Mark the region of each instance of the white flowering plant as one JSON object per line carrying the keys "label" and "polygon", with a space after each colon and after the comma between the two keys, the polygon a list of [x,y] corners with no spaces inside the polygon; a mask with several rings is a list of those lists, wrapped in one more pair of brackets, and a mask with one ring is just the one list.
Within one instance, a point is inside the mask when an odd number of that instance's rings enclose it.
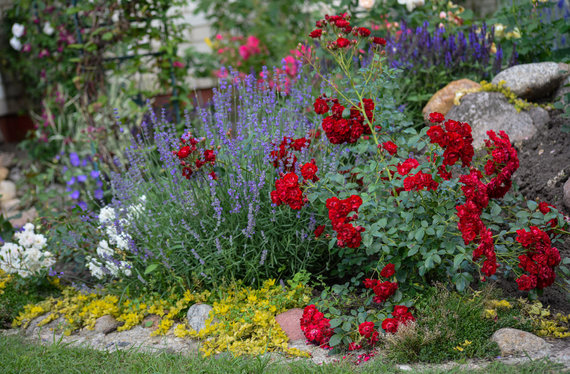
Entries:
{"label": "white flowering plant", "polygon": [[10,274],[18,274],[21,278],[26,278],[37,275],[45,275],[50,268],[55,264],[55,259],[52,253],[44,250],[48,241],[44,235],[35,233],[35,227],[32,223],[27,223],[22,230],[14,234],[15,243],[11,242],[4,243],[0,249],[0,269]]}
{"label": "white flowering plant", "polygon": [[146,200],[146,196],[140,196],[139,203],[128,206],[123,212],[118,212],[111,206],[106,206],[101,209],[98,216],[99,230],[104,233],[105,239],[100,240],[97,246],[96,255],[88,256],[86,266],[92,276],[100,280],[104,279],[108,276],[115,277],[126,276],[128,277],[132,275],[132,266],[131,262],[125,260],[129,251],[129,244],[132,240],[131,236],[127,233],[131,222],[144,212],[144,207]]}

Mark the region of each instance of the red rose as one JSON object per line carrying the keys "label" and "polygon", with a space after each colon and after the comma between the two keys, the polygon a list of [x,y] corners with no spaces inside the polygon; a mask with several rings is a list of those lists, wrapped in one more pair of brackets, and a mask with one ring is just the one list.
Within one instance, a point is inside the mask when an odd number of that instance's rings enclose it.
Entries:
{"label": "red rose", "polygon": [[396,333],[398,329],[399,322],[396,319],[392,318],[386,318],[382,323],[382,329],[389,333]]}
{"label": "red rose", "polygon": [[178,151],[177,156],[181,159],[188,157],[191,152],[190,147],[191,146],[184,146]]}
{"label": "red rose", "polygon": [[402,305],[397,305],[395,306],[394,307],[394,311],[393,309],[392,316],[395,318],[400,318],[408,313],[408,309],[406,306]]}
{"label": "red rose", "polygon": [[204,157],[206,162],[215,162],[216,158],[215,154],[214,154],[213,150],[205,150],[204,153]]}
{"label": "red rose", "polygon": [[315,29],[308,35],[312,38],[320,38],[322,34],[323,29]]}
{"label": "red rose", "polygon": [[315,238],[317,238],[321,236],[325,228],[325,225],[319,225],[314,231]]}
{"label": "red rose", "polygon": [[536,277],[523,274],[525,275],[522,275],[517,279],[516,280],[519,290],[526,291],[528,291],[535,288],[537,284],[537,280]]}
{"label": "red rose", "polygon": [[317,98],[314,104],[314,109],[315,113],[319,114],[323,114],[328,112],[329,111],[329,107],[326,101],[320,98]]}
{"label": "red rose", "polygon": [[436,112],[434,112],[429,114],[429,118],[431,123],[440,123],[444,121],[445,119],[444,115],[440,113]]}
{"label": "red rose", "polygon": [[380,275],[385,278],[389,278],[393,276],[395,273],[395,265],[391,263],[389,263],[381,270]]}
{"label": "red rose", "polygon": [[209,174],[210,176],[213,180],[218,180],[218,178],[215,172],[213,171]]}
{"label": "red rose", "polygon": [[435,125],[430,127],[430,128],[427,132],[427,134],[430,138],[431,143],[440,145],[442,148],[447,146],[448,143],[449,145],[449,140],[446,133],[445,132],[439,125]]}
{"label": "red rose", "polygon": [[384,38],[378,37],[374,37],[373,39],[373,43],[378,45],[385,46],[387,42],[386,41]]}
{"label": "red rose", "polygon": [[293,188],[298,186],[298,176],[294,173],[288,173],[282,179],[285,184],[286,188]]}
{"label": "red rose", "polygon": [[358,32],[360,36],[364,37],[368,37],[371,33],[372,32],[368,29],[363,27],[359,27],[361,28],[358,28]]}
{"label": "red rose", "polygon": [[374,322],[364,322],[359,325],[359,333],[366,338],[367,338],[371,337],[374,331],[375,331]]}
{"label": "red rose", "polygon": [[350,41],[348,39],[340,37],[341,38],[338,38],[336,42],[337,44],[340,48],[344,48],[350,45]]}
{"label": "red rose", "polygon": [[402,175],[406,175],[413,169],[419,166],[419,162],[415,159],[414,158],[410,158],[408,159],[402,163],[397,165],[397,169],[399,174]]}
{"label": "red rose", "polygon": [[390,155],[394,155],[397,151],[398,148],[396,144],[391,141],[388,141],[384,143],[383,142],[382,146]]}
{"label": "red rose", "polygon": [[309,163],[304,164],[301,168],[301,173],[304,179],[307,180],[315,181],[319,179],[316,176],[316,172],[318,171],[318,167],[317,166],[314,162],[314,160]]}
{"label": "red rose", "polygon": [[353,342],[349,344],[348,349],[349,351],[353,351],[358,350],[362,348],[362,346],[356,343]]}

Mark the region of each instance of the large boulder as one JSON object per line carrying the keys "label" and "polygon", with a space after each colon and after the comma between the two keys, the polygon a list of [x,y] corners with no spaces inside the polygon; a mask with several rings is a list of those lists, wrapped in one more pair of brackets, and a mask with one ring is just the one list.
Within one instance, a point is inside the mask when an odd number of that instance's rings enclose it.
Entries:
{"label": "large boulder", "polygon": [[457,80],[450,83],[435,93],[430,99],[422,111],[424,117],[427,121],[430,113],[437,112],[446,115],[453,106],[456,93],[461,91],[463,92],[480,88],[482,86],[478,83],[465,78],[460,80]]}
{"label": "large boulder", "polygon": [[486,132],[493,129],[497,133],[502,130],[508,134],[512,142],[522,141],[535,135],[537,129],[530,115],[526,111],[517,112],[514,106],[510,104],[502,93],[496,92],[478,92],[465,95],[461,100],[460,105],[453,107],[447,114],[446,118],[467,123],[472,127],[472,132],[474,141],[473,144],[475,148],[482,146],[487,137]]}
{"label": "large boulder", "polygon": [[511,328],[503,328],[496,331],[490,339],[498,344],[503,356],[510,355],[520,355],[545,356],[549,354],[551,346],[543,339],[531,333]]}
{"label": "large boulder", "polygon": [[561,82],[570,72],[567,64],[552,62],[535,63],[518,65],[509,68],[499,73],[493,78],[492,83],[497,85],[501,80],[505,81],[505,86],[509,88],[519,97],[530,100],[536,100],[541,98],[550,97],[559,87]]}
{"label": "large boulder", "polygon": [[286,333],[287,337],[292,341],[302,339],[304,339],[304,334],[300,327],[300,321],[303,314],[303,310],[298,308],[294,308],[280,314],[275,317],[276,321],[280,326],[282,330]]}
{"label": "large boulder", "polygon": [[193,304],[189,309],[187,313],[187,317],[188,325],[197,332],[206,327],[205,321],[208,319],[210,311],[212,311],[213,307],[207,304]]}

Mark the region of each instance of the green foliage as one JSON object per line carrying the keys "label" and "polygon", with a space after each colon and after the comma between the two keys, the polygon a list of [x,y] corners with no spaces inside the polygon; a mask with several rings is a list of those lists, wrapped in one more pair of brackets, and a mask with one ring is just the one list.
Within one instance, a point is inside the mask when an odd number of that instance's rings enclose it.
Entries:
{"label": "green foliage", "polygon": [[[188,96],[190,92],[184,81],[189,71],[188,66],[196,56],[179,57],[178,45],[182,43],[184,31],[188,29],[188,25],[180,21],[181,13],[175,9],[185,2],[167,0],[153,1],[143,0],[120,2],[107,0],[87,1],[67,1],[65,6],[54,0],[34,1],[27,0],[16,2],[6,12],[3,19],[4,34],[21,45],[18,49],[13,45],[3,44],[1,62],[4,73],[21,82],[25,82],[24,87],[28,108],[39,113],[34,119],[38,128],[34,135],[35,141],[34,147],[28,147],[33,157],[51,159],[62,145],[70,142],[80,131],[71,120],[59,120],[59,116],[79,116],[83,122],[92,127],[98,127],[97,118],[101,107],[113,105],[108,101],[113,81],[120,80],[121,90],[141,104],[145,98],[150,98],[158,94],[170,94],[177,115],[182,105],[191,105]],[[156,80],[155,85],[142,84],[140,77],[145,76],[148,82],[148,74],[155,74]],[[13,35],[12,27],[17,24],[24,28],[26,32],[20,36]]]}
{"label": "green foliage", "polygon": [[[488,21],[497,27],[499,23],[505,28],[501,33],[502,37],[500,41],[506,56],[510,54],[516,48],[519,63],[527,63],[568,59],[570,48],[560,44],[563,39],[568,40],[570,36],[570,24],[563,14],[564,10],[558,7],[558,1],[540,1],[520,0],[510,1],[504,2],[497,12]],[[567,11],[569,5],[563,5]]]}
{"label": "green foliage", "polygon": [[501,328],[508,327],[530,331],[532,327],[530,321],[524,320],[518,307],[498,310],[496,318],[485,318],[485,312],[490,301],[499,294],[489,286],[480,291],[463,294],[449,291],[445,286],[439,285],[428,290],[415,305],[416,323],[399,329],[397,333],[386,337],[386,347],[389,351],[388,356],[400,362],[441,362],[471,358],[494,358],[500,353],[497,345],[489,339],[495,331]]}
{"label": "green foliage", "polygon": [[[281,66],[281,59],[288,55],[290,51],[296,49],[300,35],[303,39],[313,28],[314,11],[320,9],[312,5],[320,5],[320,2],[301,0],[276,0],[272,1],[252,0],[241,0],[229,2],[222,0],[198,0],[195,12],[201,12],[205,13],[215,32],[224,37],[227,42],[222,47],[233,49],[234,60],[228,60],[229,64],[248,75],[251,71],[260,72],[263,65],[270,66]],[[253,36],[260,40],[260,55],[254,56],[252,60],[243,61],[237,52],[237,46],[230,46],[240,38],[244,38],[244,42],[239,44],[244,44],[248,36]],[[221,45],[214,50],[216,54]]]}
{"label": "green foliage", "polygon": [[3,293],[0,293],[0,328],[7,329],[11,327],[12,322],[23,310],[25,305],[39,302],[51,296],[55,296],[59,294],[58,282],[52,279],[34,277],[25,280],[16,275],[12,275],[11,279],[7,283]]}

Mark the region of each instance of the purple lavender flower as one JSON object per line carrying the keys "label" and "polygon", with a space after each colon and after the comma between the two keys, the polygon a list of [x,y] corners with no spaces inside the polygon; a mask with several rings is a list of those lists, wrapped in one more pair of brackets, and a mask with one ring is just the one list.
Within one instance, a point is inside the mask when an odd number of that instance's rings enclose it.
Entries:
{"label": "purple lavender flower", "polygon": [[77,176],[77,181],[81,183],[83,183],[87,181],[87,176],[85,175],[81,175]]}
{"label": "purple lavender flower", "polygon": [[73,190],[71,194],[69,195],[71,198],[76,200],[79,199],[80,195],[80,191],[78,190]]}

